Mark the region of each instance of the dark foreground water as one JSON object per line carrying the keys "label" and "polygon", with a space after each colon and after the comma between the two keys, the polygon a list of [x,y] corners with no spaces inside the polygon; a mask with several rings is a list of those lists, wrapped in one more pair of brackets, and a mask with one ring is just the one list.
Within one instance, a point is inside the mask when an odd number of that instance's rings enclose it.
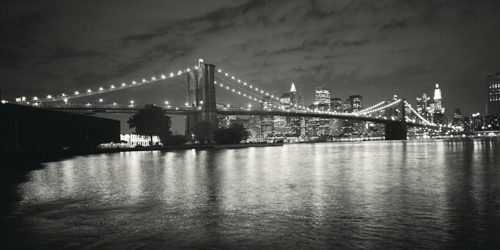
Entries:
{"label": "dark foreground water", "polygon": [[295,144],[278,147],[221,150],[130,152],[83,156],[42,164],[41,168],[28,172],[23,180],[12,185],[18,200],[12,202],[8,215],[10,244],[17,249],[176,249],[180,248],[227,249],[453,249],[500,249],[500,139],[483,139],[479,140],[437,140],[419,141]]}

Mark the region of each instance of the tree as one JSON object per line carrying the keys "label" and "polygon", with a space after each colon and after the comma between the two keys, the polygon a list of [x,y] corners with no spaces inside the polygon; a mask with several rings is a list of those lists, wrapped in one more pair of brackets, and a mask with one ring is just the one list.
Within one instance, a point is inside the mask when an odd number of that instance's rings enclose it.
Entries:
{"label": "tree", "polygon": [[157,135],[168,134],[170,133],[171,122],[171,118],[166,115],[166,111],[159,107],[152,105],[146,105],[143,109],[139,110],[136,114],[131,116],[127,122],[131,129],[135,128],[135,133],[141,135],[150,136],[150,145],[153,145],[153,136]]}
{"label": "tree", "polygon": [[243,126],[244,125],[239,124],[235,123],[237,124],[231,124],[229,127],[225,128],[220,128],[214,132],[214,139],[215,140],[217,144],[236,144],[243,140],[247,139],[250,134]]}
{"label": "tree", "polygon": [[206,121],[201,121],[196,123],[194,129],[195,139],[199,141],[200,143],[204,143],[205,141],[210,142],[213,140],[214,127],[210,122]]}

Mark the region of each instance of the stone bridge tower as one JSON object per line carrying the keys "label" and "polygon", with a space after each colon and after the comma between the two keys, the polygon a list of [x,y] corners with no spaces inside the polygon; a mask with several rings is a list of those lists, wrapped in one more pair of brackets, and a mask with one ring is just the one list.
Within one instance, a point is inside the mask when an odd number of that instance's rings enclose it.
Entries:
{"label": "stone bridge tower", "polygon": [[190,71],[186,74],[186,103],[194,109],[201,109],[201,112],[197,114],[187,115],[185,123],[185,135],[191,137],[194,132],[195,124],[200,121],[207,121],[211,123],[214,129],[217,129],[218,123],[217,118],[216,99],[214,77],[215,65],[209,64],[204,64],[202,59],[200,59],[197,69]]}

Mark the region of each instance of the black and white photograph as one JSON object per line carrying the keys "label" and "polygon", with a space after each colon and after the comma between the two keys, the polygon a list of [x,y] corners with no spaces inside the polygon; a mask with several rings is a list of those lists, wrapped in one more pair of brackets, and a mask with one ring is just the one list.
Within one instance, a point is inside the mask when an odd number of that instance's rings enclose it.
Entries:
{"label": "black and white photograph", "polygon": [[54,0],[4,0],[0,5],[0,250],[132,249],[500,249],[500,0],[146,0],[142,1]]}

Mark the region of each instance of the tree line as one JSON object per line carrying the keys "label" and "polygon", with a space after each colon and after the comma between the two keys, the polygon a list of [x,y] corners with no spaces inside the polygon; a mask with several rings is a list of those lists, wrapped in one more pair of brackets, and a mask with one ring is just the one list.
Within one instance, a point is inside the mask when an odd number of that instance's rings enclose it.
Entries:
{"label": "tree line", "polygon": [[[150,138],[150,145],[153,145],[153,136],[158,136],[163,144],[164,145],[180,145],[185,143],[189,140],[183,135],[175,135],[170,131],[171,125],[171,119],[167,114],[166,110],[154,105],[147,105],[129,118],[127,122],[130,129],[135,129],[135,134],[147,136]],[[195,140],[202,144],[206,143],[227,144],[236,144],[248,138],[250,134],[247,129],[240,124],[231,124],[230,126],[217,129],[214,128],[212,124],[206,121],[202,121],[195,124],[194,130]]]}

